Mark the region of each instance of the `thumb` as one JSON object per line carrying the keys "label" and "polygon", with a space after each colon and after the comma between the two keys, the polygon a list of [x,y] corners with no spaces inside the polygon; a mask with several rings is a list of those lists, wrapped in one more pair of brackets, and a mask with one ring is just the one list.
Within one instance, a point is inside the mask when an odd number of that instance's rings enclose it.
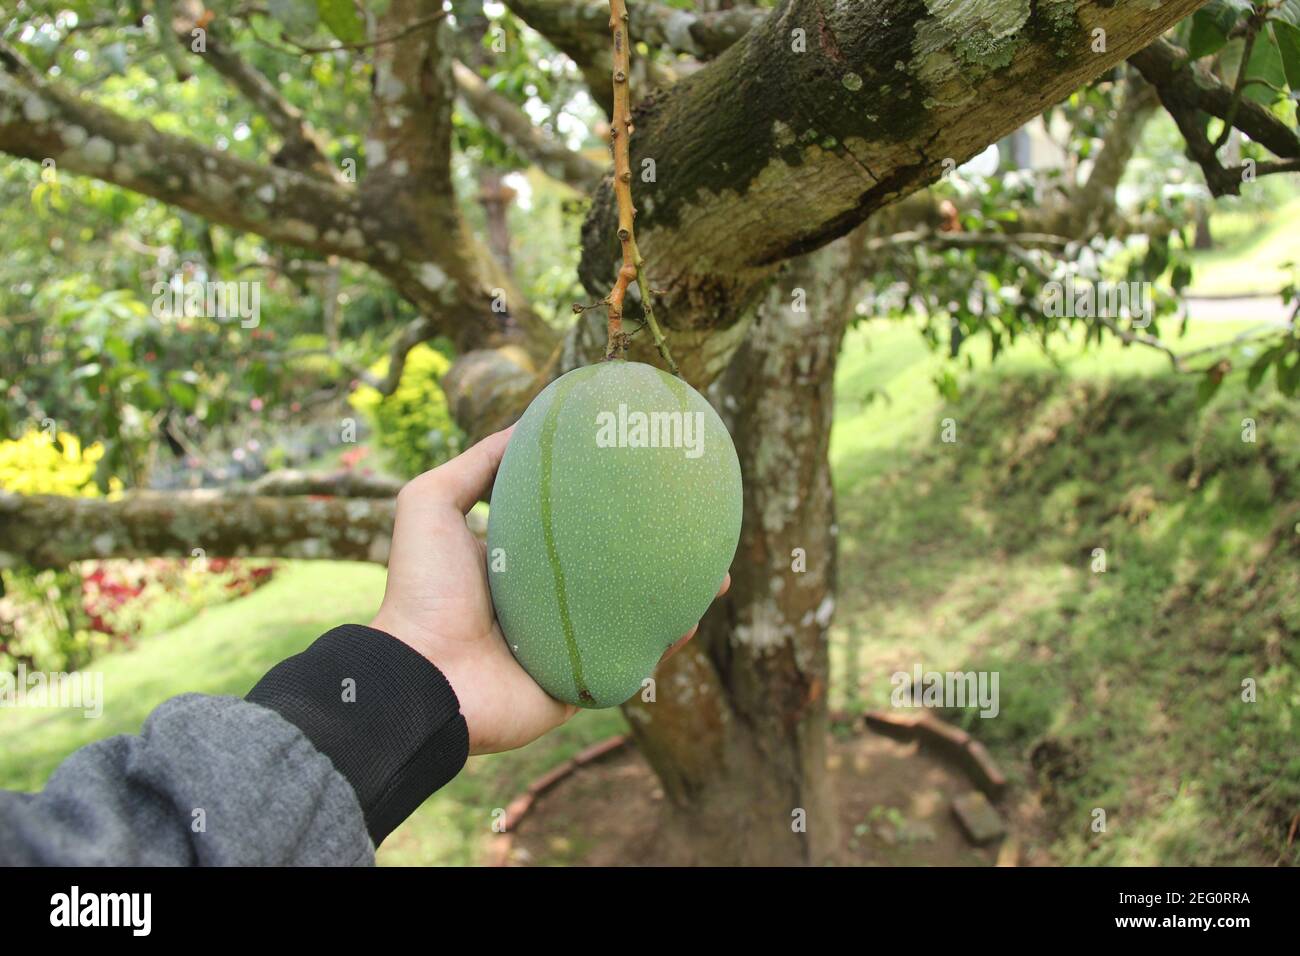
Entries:
{"label": "thumb", "polygon": [[453,505],[463,513],[468,512],[490,489],[513,430],[513,426],[485,438],[455,458],[415,479],[426,487],[429,495]]}

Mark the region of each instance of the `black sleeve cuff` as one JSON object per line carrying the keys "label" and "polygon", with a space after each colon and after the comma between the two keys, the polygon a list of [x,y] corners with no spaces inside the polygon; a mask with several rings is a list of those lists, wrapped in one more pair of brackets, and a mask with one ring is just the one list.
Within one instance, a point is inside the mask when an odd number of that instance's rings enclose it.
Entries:
{"label": "black sleeve cuff", "polygon": [[441,672],[419,653],[385,632],[358,625],[344,625],[327,632],[301,653],[278,664],[247,694],[247,700],[276,711],[296,726],[354,787],[372,839],[376,846],[431,794],[457,775],[468,757],[468,730],[453,689]]}

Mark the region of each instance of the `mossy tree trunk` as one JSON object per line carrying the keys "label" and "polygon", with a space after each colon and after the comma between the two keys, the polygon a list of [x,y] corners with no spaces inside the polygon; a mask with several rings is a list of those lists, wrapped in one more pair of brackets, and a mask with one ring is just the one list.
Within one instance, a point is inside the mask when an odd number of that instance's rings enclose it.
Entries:
{"label": "mossy tree trunk", "polygon": [[836,552],[834,501],[828,461],[835,363],[853,309],[861,236],[856,234],[795,262],[780,275],[757,310],[752,329],[712,394],[735,439],[744,479],[744,518],[730,593],[707,614],[696,640],[659,670],[654,703],[638,699],[624,708],[638,743],[662,781],[671,806],[666,822],[669,851],[682,859],[715,864],[798,864],[825,861],[836,843],[835,809],[826,782],[828,631],[834,607]]}

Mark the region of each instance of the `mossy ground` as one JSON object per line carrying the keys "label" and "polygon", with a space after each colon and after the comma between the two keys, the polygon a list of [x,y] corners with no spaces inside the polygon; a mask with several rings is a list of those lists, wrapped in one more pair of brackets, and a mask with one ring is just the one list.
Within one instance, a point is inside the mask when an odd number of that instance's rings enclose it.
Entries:
{"label": "mossy ground", "polygon": [[[989,721],[949,712],[989,746],[1022,795],[1040,803],[1040,850],[1056,862],[1182,864],[1299,862],[1285,843],[1287,825],[1300,806],[1300,659],[1300,512],[1300,417],[1267,386],[1250,395],[1236,372],[1208,408],[1196,408],[1193,383],[1170,375],[1160,355],[1116,346],[1088,353],[1063,345],[1057,369],[1026,342],[992,368],[976,366],[958,403],[946,405],[930,382],[940,363],[906,325],[872,324],[849,334],[837,383],[837,416],[832,446],[842,544],[841,591],[832,640],[836,706],[887,706],[894,670],[999,670],[1002,713]],[[335,623],[369,619],[382,594],[383,570],[359,563],[291,563],[265,588],[99,661],[109,702],[102,720],[86,720],[73,712],[0,710],[0,787],[36,789],[67,752],[96,738],[136,730],[155,704],[179,691],[242,694],[271,666]],[[535,777],[623,726],[618,711],[583,712],[562,730],[518,752],[476,759],[390,838],[379,855],[384,864],[465,864],[485,860],[495,814]],[[1196,327],[1187,346],[1233,333],[1230,325]],[[1259,442],[1240,442],[1240,418],[1258,422]],[[1092,548],[1107,548],[1108,572],[1090,572]],[[958,443],[939,442],[939,422],[956,420]],[[1241,679],[1257,681],[1258,703],[1241,702]],[[1094,808],[1107,811],[1106,833],[1090,830]],[[584,832],[574,832],[561,859],[581,850]],[[618,808],[594,803],[589,814],[618,813]],[[873,386],[888,395],[868,402]]]}

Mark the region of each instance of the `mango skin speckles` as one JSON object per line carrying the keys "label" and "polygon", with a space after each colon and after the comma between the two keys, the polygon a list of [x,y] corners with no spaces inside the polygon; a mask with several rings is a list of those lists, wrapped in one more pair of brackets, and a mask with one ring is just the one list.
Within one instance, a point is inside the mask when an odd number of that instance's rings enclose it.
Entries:
{"label": "mango skin speckles", "polygon": [[[741,473],[734,445],[718,415],[691,386],[647,364],[616,361],[575,369],[550,384],[529,406],[512,434],[492,491],[488,528],[489,583],[498,619],[513,654],[552,697],[591,709],[618,705],[638,693],[667,648],[697,623],[718,590],[735,555],[742,515]],[[666,413],[702,426],[699,446],[685,447],[663,438],[659,447],[637,447],[634,414]],[[610,444],[620,406],[634,426]]]}

